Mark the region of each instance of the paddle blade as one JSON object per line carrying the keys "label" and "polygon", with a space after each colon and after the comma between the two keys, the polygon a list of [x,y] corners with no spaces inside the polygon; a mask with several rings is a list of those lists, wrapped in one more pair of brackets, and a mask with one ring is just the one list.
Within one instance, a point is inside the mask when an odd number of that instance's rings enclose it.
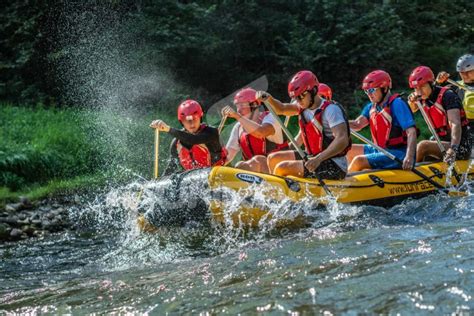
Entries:
{"label": "paddle blade", "polygon": [[143,215],[139,215],[137,219],[137,225],[140,231],[142,232],[153,233],[158,231],[158,229],[147,221]]}
{"label": "paddle blade", "polygon": [[249,87],[258,91],[261,90],[266,91],[268,88],[268,80],[265,74],[257,79],[247,84],[210,106],[206,112],[205,117],[205,121],[214,126],[218,125],[221,118],[221,111],[225,106],[233,104],[233,98],[241,89]]}
{"label": "paddle blade", "polygon": [[460,191],[452,190],[447,192],[448,196],[453,197],[465,197],[469,195],[467,192],[463,191]]}

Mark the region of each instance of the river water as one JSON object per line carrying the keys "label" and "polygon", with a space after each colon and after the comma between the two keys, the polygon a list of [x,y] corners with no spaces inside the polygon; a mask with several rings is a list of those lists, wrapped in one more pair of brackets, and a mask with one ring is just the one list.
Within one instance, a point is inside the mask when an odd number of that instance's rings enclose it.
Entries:
{"label": "river water", "polygon": [[474,289],[474,221],[473,217],[474,195],[463,197],[431,196],[416,200],[409,200],[389,209],[379,207],[331,205],[325,210],[327,216],[322,219],[315,216],[306,227],[296,229],[269,229],[247,232],[224,226],[191,224],[181,228],[169,228],[156,234],[139,233],[135,223],[135,216],[127,212],[124,203],[110,203],[117,196],[115,191],[105,199],[90,200],[90,205],[70,209],[70,213],[78,224],[77,230],[19,242],[0,244],[0,314],[17,313],[44,314],[124,313],[131,312],[155,314],[208,313],[347,314],[363,313],[444,314],[449,313],[472,314]]}

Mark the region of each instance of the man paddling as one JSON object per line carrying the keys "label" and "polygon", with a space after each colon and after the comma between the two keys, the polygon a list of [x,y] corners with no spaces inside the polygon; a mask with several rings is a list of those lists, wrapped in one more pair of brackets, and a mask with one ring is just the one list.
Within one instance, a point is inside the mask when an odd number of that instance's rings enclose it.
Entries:
{"label": "man paddling", "polygon": [[179,105],[177,113],[178,119],[184,128],[180,130],[171,127],[161,120],[155,120],[150,125],[151,128],[156,128],[161,131],[166,132],[175,137],[172,142],[170,148],[170,160],[162,175],[167,175],[181,171],[207,167],[224,164],[226,160],[226,151],[222,146],[220,140],[218,130],[203,123],[202,122],[203,111],[201,106],[197,101],[191,100],[186,100]]}
{"label": "man paddling", "polygon": [[370,99],[370,103],[364,107],[360,116],[355,120],[348,121],[352,130],[358,131],[367,126],[370,126],[373,142],[377,145],[385,149],[403,162],[402,166],[396,161],[391,159],[386,155],[370,145],[364,145],[354,144],[348,153],[347,157],[350,164],[348,170],[352,172],[367,169],[387,169],[402,168],[409,171],[413,166],[415,161],[416,143],[417,133],[412,112],[406,103],[401,99],[399,95],[391,93],[392,81],[390,75],[386,72],[382,70],[375,70],[368,74],[364,79],[362,83],[362,88]]}
{"label": "man paddling", "polygon": [[319,81],[311,71],[304,70],[295,74],[288,85],[288,95],[297,102],[291,103],[283,103],[264,91],[257,92],[257,100],[265,101],[275,110],[276,114],[290,116],[298,115],[301,134],[307,156],[305,162],[294,150],[277,152],[269,155],[268,164],[271,172],[277,175],[284,176],[290,175],[302,177],[333,179],[343,179],[347,171],[347,164],[345,156],[351,145],[348,122],[342,106],[322,98],[318,94]]}
{"label": "man paddling", "polygon": [[425,140],[419,143],[417,149],[417,162],[423,161],[427,156],[432,156],[438,159],[443,159],[448,162],[452,162],[456,159],[463,160],[469,158],[471,151],[471,141],[469,135],[469,124],[459,97],[451,90],[449,86],[443,87],[435,85],[435,78],[431,68],[424,66],[419,66],[412,71],[409,77],[409,85],[414,91],[409,98],[410,102],[421,102],[423,108],[441,141],[446,150],[444,158],[436,141]]}
{"label": "man paddling", "polygon": [[240,150],[244,160],[236,164],[236,168],[258,172],[269,173],[267,162],[267,154],[288,148],[288,144],[284,139],[281,128],[272,116],[268,111],[261,111],[261,102],[256,99],[256,91],[251,88],[246,88],[239,91],[234,97],[234,101],[237,111],[234,111],[229,105],[222,109],[222,116],[234,118],[237,122],[232,129],[231,134],[226,146],[227,154],[227,162],[231,162]]}
{"label": "man paddling", "polygon": [[[467,89],[460,88],[456,86],[451,86],[452,90],[456,92],[462,101],[463,107],[467,118],[469,122],[471,143],[473,142],[474,136],[474,55],[470,54],[466,54],[459,58],[456,65],[456,69],[460,76],[461,80],[456,82],[459,84],[466,87]],[[448,72],[442,71],[437,75],[436,82],[442,85],[448,80],[450,76]],[[470,91],[466,90],[470,88]]]}

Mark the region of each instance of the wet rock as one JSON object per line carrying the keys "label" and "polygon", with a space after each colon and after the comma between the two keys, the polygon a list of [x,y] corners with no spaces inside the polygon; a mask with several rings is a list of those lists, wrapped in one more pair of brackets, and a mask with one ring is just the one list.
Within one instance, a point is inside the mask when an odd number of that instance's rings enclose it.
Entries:
{"label": "wet rock", "polygon": [[18,225],[25,225],[30,224],[30,220],[27,218],[23,218],[25,219],[19,219],[17,222]]}
{"label": "wet rock", "polygon": [[33,236],[33,235],[35,231],[35,230],[32,226],[26,225],[24,226],[22,226],[21,231],[22,229],[23,233],[27,234],[29,236]]}
{"label": "wet rock", "polygon": [[18,221],[19,220],[17,216],[8,216],[8,217],[0,219],[3,223],[6,223],[13,226],[16,226]]}
{"label": "wet rock", "polygon": [[8,212],[13,213],[18,211],[22,209],[22,204],[20,203],[15,203],[11,204],[7,204],[5,207],[5,210]]}
{"label": "wet rock", "polygon": [[34,207],[34,206],[28,198],[24,196],[20,196],[19,198],[21,206],[22,204],[23,209],[29,209]]}
{"label": "wet rock", "polygon": [[23,233],[23,231],[19,229],[15,228],[13,228],[10,233],[10,238],[15,239],[13,240],[17,240],[21,238]]}
{"label": "wet rock", "polygon": [[0,223],[0,240],[7,240],[9,238],[11,230],[12,230],[10,226],[9,225],[4,223]]}
{"label": "wet rock", "polygon": [[19,221],[20,220],[25,220],[26,218],[26,214],[24,213],[20,213],[22,214],[18,214]]}
{"label": "wet rock", "polygon": [[47,214],[46,217],[51,220],[55,218],[56,215],[53,213],[51,212]]}
{"label": "wet rock", "polygon": [[43,206],[39,207],[39,210],[42,212],[46,213],[51,211],[52,209],[52,207],[48,205]]}
{"label": "wet rock", "polygon": [[0,217],[8,217],[10,214],[6,212],[0,212]]}
{"label": "wet rock", "polygon": [[56,209],[52,212],[57,215],[64,214],[66,213],[66,210],[63,208],[61,207]]}
{"label": "wet rock", "polygon": [[41,222],[41,226],[46,230],[50,230],[49,229],[51,226],[51,222],[48,220],[44,220]]}
{"label": "wet rock", "polygon": [[42,221],[39,219],[32,219],[31,222],[31,224],[37,227],[41,227],[42,225]]}
{"label": "wet rock", "polygon": [[34,213],[30,218],[32,220],[36,220],[40,219],[40,215],[38,213]]}

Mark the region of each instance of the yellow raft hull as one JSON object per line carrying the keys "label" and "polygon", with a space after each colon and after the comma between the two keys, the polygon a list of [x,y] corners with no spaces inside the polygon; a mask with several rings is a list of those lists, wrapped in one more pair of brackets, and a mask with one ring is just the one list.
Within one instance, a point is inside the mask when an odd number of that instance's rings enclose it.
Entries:
{"label": "yellow raft hull", "polygon": [[[378,205],[390,205],[409,197],[418,197],[438,192],[439,190],[427,181],[410,171],[398,170],[376,170],[353,174],[342,180],[325,180],[326,184],[338,203]],[[259,190],[263,190],[269,199],[279,201],[285,199],[296,202],[306,199],[317,199],[318,203],[325,204],[329,199],[317,179],[310,179],[294,177],[285,178],[276,176],[258,173],[227,167],[215,167],[210,170],[208,179],[211,192],[224,188],[250,197]],[[261,220],[270,220],[275,210],[268,210],[250,203],[243,203],[230,214],[234,225],[246,225],[257,227]],[[429,178],[443,186],[450,184],[456,186],[458,182],[455,176],[447,180],[448,165],[442,162],[421,164],[415,168],[421,172]],[[215,220],[223,222],[229,219],[229,208],[228,201],[217,194],[215,199],[211,200],[210,209]],[[457,161],[454,174],[462,175],[472,178],[474,171],[469,161]]]}

